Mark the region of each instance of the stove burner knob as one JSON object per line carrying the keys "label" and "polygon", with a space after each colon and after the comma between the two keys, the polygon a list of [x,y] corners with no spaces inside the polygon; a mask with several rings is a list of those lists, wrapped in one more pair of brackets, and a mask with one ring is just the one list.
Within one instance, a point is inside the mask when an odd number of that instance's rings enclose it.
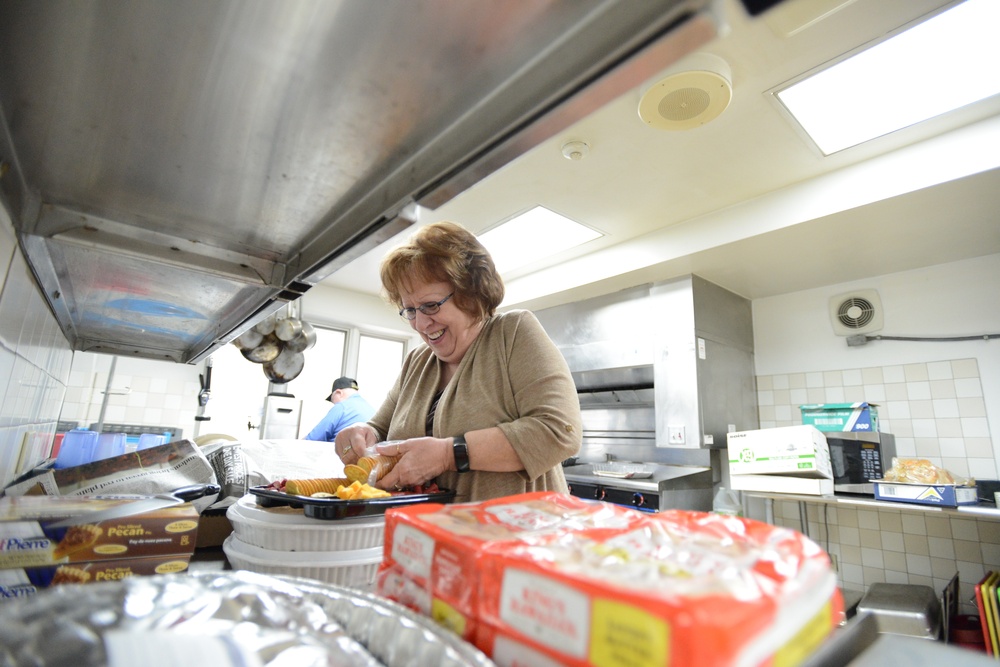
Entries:
{"label": "stove burner knob", "polygon": [[605,499],[606,489],[599,487],[595,488],[594,496],[595,500],[603,501]]}
{"label": "stove burner knob", "polygon": [[640,493],[634,493],[632,500],[632,505],[636,507],[640,507],[644,506],[645,502],[644,496]]}

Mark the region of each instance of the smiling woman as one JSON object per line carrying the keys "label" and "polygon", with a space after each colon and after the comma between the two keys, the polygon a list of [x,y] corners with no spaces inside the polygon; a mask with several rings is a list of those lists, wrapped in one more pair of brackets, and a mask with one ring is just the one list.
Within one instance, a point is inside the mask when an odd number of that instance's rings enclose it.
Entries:
{"label": "smiling woman", "polygon": [[407,243],[391,251],[381,263],[382,289],[425,343],[406,357],[401,371],[385,402],[368,424],[355,424],[339,432],[335,444],[345,464],[352,464],[383,440],[402,441],[378,446],[376,453],[401,456],[395,467],[378,484],[381,488],[412,487],[433,480],[442,488],[456,491],[456,501],[478,500],[538,490],[568,491],[560,463],[580,450],[581,420],[578,397],[566,363],[533,314],[527,311],[495,312],[504,295],[504,285],[489,253],[472,233],[455,223],[443,222],[422,227]]}

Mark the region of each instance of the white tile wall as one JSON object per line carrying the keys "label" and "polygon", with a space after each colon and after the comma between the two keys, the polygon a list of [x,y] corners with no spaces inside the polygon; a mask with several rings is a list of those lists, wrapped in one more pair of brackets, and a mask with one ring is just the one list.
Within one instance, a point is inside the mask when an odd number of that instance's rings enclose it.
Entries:
{"label": "white tile wall", "polygon": [[974,358],[946,361],[809,373],[757,376],[760,428],[769,428],[802,424],[799,406],[804,404],[866,401],[877,404],[881,431],[894,434],[898,456],[926,458],[958,475],[983,479],[997,479],[998,475],[978,364]]}
{"label": "white tile wall", "polygon": [[[908,509],[901,505],[899,509],[863,509],[819,503],[806,503],[807,525],[803,531],[799,502],[773,501],[774,524],[805,532],[836,559],[839,583],[846,588],[862,591],[872,584],[883,582],[928,585],[940,592],[955,574],[959,574],[961,614],[975,614],[974,587],[988,570],[1000,570],[1000,521],[974,517],[961,517],[918,508]],[[750,517],[763,518],[761,501],[752,500]]]}
{"label": "white tile wall", "polygon": [[[55,320],[37,289],[26,263],[16,245],[13,229],[4,209],[0,206],[0,488],[10,482],[18,472],[19,456],[23,443],[30,438],[43,438],[49,445],[56,429],[73,355]],[[33,462],[24,461],[21,470]]]}
{"label": "white tile wall", "polygon": [[[170,429],[174,437],[194,438],[195,417],[198,408],[199,374],[204,368],[200,365],[190,365],[151,360],[118,357],[112,369],[112,356],[78,352],[72,366],[60,420],[86,427],[99,422],[106,393],[108,398],[103,421],[105,425],[121,424],[155,426]],[[113,375],[109,388],[108,375]]]}
{"label": "white tile wall", "polygon": [[[762,376],[757,377],[760,427],[765,428],[802,424],[800,404],[867,401],[879,405],[880,430],[894,434],[898,456],[926,458],[958,475],[989,479],[998,479],[979,368],[975,358],[833,371]],[[876,582],[926,584],[940,591],[957,572],[959,576],[962,613],[975,614],[974,586],[989,569],[1000,569],[1000,520],[947,516],[921,509],[862,509],[818,503],[806,503],[807,526],[802,526],[799,502],[775,501],[772,510],[775,524],[805,531],[836,559],[840,584],[859,591]],[[756,500],[749,504],[753,518],[764,518],[764,504]]]}

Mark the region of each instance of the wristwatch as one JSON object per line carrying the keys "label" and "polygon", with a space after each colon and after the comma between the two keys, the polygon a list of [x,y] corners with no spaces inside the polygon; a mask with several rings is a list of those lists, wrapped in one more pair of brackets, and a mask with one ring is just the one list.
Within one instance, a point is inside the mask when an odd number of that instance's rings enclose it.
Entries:
{"label": "wristwatch", "polygon": [[470,465],[467,444],[463,434],[453,437],[453,451],[456,468],[459,473],[470,472]]}

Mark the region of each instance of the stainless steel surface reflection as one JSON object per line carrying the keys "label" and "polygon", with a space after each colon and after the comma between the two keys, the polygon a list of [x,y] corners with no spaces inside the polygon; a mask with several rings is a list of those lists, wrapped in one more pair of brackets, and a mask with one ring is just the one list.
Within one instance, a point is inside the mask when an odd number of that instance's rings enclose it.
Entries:
{"label": "stainless steel surface reflection", "polygon": [[[116,582],[56,587],[19,600],[5,600],[0,609],[0,665],[43,667],[95,667],[110,664],[141,664],[154,642],[166,639],[176,660],[205,661],[208,650],[215,650],[235,664],[233,656],[240,654],[248,665],[356,665],[361,667],[433,665],[445,667],[491,667],[495,664],[477,649],[428,619],[380,597],[307,579],[268,576],[242,571],[215,573],[211,572],[127,578]],[[135,650],[138,645],[142,652],[117,656],[117,661],[111,659],[117,651]]]}
{"label": "stainless steel surface reflection", "polygon": [[644,81],[716,35],[717,20],[708,13],[709,0],[520,0],[516,3],[409,0],[169,0],[0,0],[0,160],[3,164],[0,194],[48,303],[74,349],[188,362],[202,358],[336,271],[415,223],[419,207],[434,209],[519,156]]}

